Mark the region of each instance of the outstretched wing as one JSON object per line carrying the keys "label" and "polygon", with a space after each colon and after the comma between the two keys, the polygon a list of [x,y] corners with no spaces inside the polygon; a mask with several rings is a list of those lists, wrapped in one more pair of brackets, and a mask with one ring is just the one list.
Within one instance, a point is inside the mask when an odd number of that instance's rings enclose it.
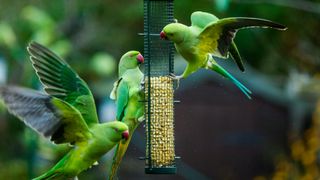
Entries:
{"label": "outstretched wing", "polygon": [[[213,22],[217,22],[219,19],[215,16],[212,14],[204,12],[198,11],[197,11],[191,14],[191,20],[192,26],[197,27],[201,29],[205,28],[207,25]],[[235,62],[240,70],[243,71],[244,71],[244,67],[240,54],[234,41],[232,41],[229,50],[230,54],[232,58]]]}
{"label": "outstretched wing", "polygon": [[267,20],[255,18],[236,17],[234,18],[228,18],[220,19],[219,21],[208,24],[205,28],[200,34],[198,38],[199,38],[199,44],[198,46],[200,53],[211,53],[217,56],[222,58],[226,58],[228,54],[229,48],[237,31],[237,30],[245,28],[272,28],[285,31],[286,27],[277,23]]}
{"label": "outstretched wing", "polygon": [[124,80],[120,81],[118,86],[116,96],[117,94],[116,104],[117,108],[117,112],[116,117],[118,121],[122,121],[125,111],[126,108],[129,100],[129,88],[128,84],[124,81],[122,81]]}
{"label": "outstretched wing", "polygon": [[191,26],[193,26],[198,27],[202,29],[208,25],[210,23],[215,22],[219,20],[217,17],[212,14],[204,12],[198,11],[191,13]]}
{"label": "outstretched wing", "polygon": [[78,110],[77,110],[67,103],[57,98],[51,97],[47,95],[39,93],[33,90],[15,87],[0,87],[0,95],[3,99],[10,112],[16,116],[26,124],[40,134],[54,142],[58,144],[63,143],[72,143],[86,140],[92,136],[86,124]]}
{"label": "outstretched wing", "polygon": [[45,91],[52,96],[53,96],[67,102],[73,106],[79,111],[86,122],[89,126],[98,122],[97,114],[94,99],[92,94],[86,83],[80,78],[76,72],[72,70],[70,66],[63,60],[54,53],[45,47],[37,43],[31,42],[27,48],[34,68],[40,80],[45,87]]}

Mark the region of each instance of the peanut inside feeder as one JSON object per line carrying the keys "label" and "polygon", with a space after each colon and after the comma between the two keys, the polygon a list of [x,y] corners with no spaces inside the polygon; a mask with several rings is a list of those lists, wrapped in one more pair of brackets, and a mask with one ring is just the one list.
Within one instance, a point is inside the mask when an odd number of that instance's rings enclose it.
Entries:
{"label": "peanut inside feeder", "polygon": [[[145,113],[150,113],[151,117],[147,123],[150,123],[150,137],[151,161],[151,165],[156,167],[171,166],[174,162],[175,157],[174,144],[174,130],[173,119],[174,115],[173,110],[173,83],[171,78],[163,76],[157,77],[151,77],[150,90],[150,96],[151,104],[150,109],[146,108],[147,112]],[[146,93],[148,93],[149,87],[148,82],[146,82]],[[147,129],[147,133],[149,133],[148,128]]]}

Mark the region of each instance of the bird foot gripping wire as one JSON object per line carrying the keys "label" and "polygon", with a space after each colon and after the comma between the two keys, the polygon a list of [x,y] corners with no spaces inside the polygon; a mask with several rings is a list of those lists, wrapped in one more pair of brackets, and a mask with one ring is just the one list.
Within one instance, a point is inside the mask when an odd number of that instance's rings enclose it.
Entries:
{"label": "bird foot gripping wire", "polygon": [[142,122],[145,121],[145,117],[143,116],[141,117],[140,117],[136,120],[140,123]]}
{"label": "bird foot gripping wire", "polygon": [[142,92],[144,92],[145,88],[145,78],[142,78],[141,82],[140,83],[140,89],[138,89]]}
{"label": "bird foot gripping wire", "polygon": [[174,75],[176,74],[170,73],[169,76],[170,78],[177,81],[177,85],[175,90],[177,90],[179,88],[180,80],[181,79],[184,77],[182,75],[178,76]]}

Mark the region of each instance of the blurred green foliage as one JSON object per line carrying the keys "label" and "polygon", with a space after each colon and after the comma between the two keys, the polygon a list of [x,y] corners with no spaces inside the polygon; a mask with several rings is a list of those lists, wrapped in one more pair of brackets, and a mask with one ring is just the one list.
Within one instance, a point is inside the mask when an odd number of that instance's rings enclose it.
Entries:
{"label": "blurred green foliage", "polygon": [[[70,0],[66,1],[62,0],[51,1],[47,0],[29,0],[25,1],[13,0],[0,0],[0,57],[4,58],[8,67],[7,83],[21,85],[38,89],[40,85],[28,59],[25,47],[31,41],[36,41],[47,46],[65,59],[88,83],[98,100],[108,97],[117,73],[117,63],[122,54],[129,50],[143,50],[143,37],[136,35],[143,30],[143,0],[124,0],[120,1],[108,0],[84,1]],[[248,30],[239,31],[235,40],[247,67],[252,66],[256,71],[273,77],[273,79],[286,81],[291,69],[312,74],[319,72],[320,64],[320,38],[319,34],[320,24],[320,9],[309,11],[307,7],[319,7],[319,0],[280,1],[283,3],[275,3],[278,1],[212,0],[199,0],[195,1],[175,0],[175,16],[181,23],[190,24],[190,15],[193,11],[200,10],[210,12],[220,18],[234,16],[244,16],[264,18],[279,22],[289,27],[285,33],[266,29]],[[47,160],[51,162],[65,151],[65,147],[55,149],[47,142],[39,141],[34,132],[24,132],[24,124],[5,113],[3,105],[0,101],[0,179],[19,179],[41,173],[51,165]],[[98,170],[104,172],[108,168],[104,167]],[[54,157],[46,157],[50,154],[54,154]],[[93,175],[89,177],[93,179],[98,175]],[[38,167],[30,170],[30,166]],[[301,5],[296,6],[298,1]],[[31,163],[36,160],[36,164]],[[29,157],[33,158],[30,162]]]}
{"label": "blurred green foliage", "polygon": [[[142,50],[142,38],[136,35],[142,30],[142,1],[127,1],[126,7],[121,3],[110,1],[83,2],[79,1],[33,1],[25,2],[0,0],[0,55],[5,61],[8,67],[7,83],[25,86],[37,89],[40,89],[40,84],[33,70],[25,48],[30,41],[36,41],[47,46],[67,61],[93,88],[93,92],[99,99],[106,96],[112,87],[112,83],[116,77],[117,61],[123,53],[132,48]],[[10,139],[13,143],[9,145],[5,142],[0,142],[0,179],[15,179],[22,178],[29,179],[44,172],[58,159],[64,154],[69,147],[53,145],[48,141],[38,137],[36,133],[29,129],[25,129],[25,125],[12,116],[5,113],[5,108],[2,102],[0,104],[0,131],[1,139]],[[89,177],[95,179],[93,174]],[[101,169],[102,173],[106,169]]]}

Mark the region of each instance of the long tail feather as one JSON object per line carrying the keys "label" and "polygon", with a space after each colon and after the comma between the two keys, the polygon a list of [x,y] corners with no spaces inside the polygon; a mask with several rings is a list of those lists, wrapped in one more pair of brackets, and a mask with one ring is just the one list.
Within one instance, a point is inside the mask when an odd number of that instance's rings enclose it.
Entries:
{"label": "long tail feather", "polygon": [[33,180],[41,180],[58,179],[56,178],[61,179],[65,179],[65,177],[62,171],[60,170],[62,170],[64,165],[65,165],[67,160],[68,160],[70,156],[70,152],[62,158],[57,164],[48,171],[42,175],[36,178],[32,179]]}
{"label": "long tail feather", "polygon": [[121,161],[126,152],[130,142],[131,140],[132,134],[131,132],[129,138],[125,142],[121,142],[117,145],[116,150],[114,154],[113,160],[111,168],[108,179],[110,180],[114,180],[116,178],[117,172],[119,168]]}
{"label": "long tail feather", "polygon": [[53,170],[51,170],[42,175],[31,180],[47,180],[55,178],[60,176],[62,174],[58,173],[57,173]]}
{"label": "long tail feather", "polygon": [[227,78],[233,82],[247,97],[247,98],[251,99],[251,96],[249,96],[253,93],[252,92],[240,82],[224,69],[219,65],[217,63],[214,63],[210,64],[209,68],[214,71],[218,73],[226,78]]}

